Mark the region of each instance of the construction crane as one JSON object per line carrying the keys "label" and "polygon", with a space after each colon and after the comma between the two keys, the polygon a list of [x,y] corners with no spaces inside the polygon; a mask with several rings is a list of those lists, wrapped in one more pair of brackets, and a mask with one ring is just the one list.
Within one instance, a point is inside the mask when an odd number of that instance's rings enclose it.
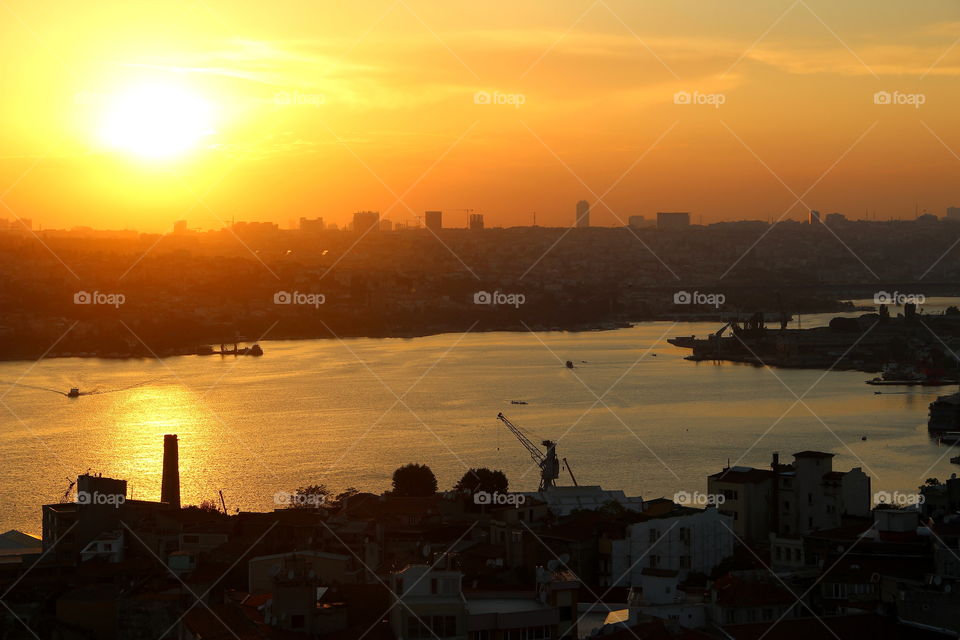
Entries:
{"label": "construction crane", "polygon": [[[539,487],[540,492],[556,486],[556,481],[559,476],[560,464],[556,454],[556,442],[549,440],[544,440],[540,443],[546,448],[546,453],[542,452],[526,435],[501,412],[497,416],[507,427],[527,450],[533,460],[537,463],[541,470],[541,477]],[[570,470],[569,463],[566,469]],[[571,478],[574,478],[571,471]]]}

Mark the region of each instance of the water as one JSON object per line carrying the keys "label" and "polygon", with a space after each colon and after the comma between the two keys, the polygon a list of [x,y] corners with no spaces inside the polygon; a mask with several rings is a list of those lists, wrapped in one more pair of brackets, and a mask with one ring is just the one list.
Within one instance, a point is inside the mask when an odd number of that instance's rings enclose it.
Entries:
{"label": "water", "polygon": [[[179,434],[183,503],[193,505],[224,491],[229,509],[266,510],[274,508],[274,494],[320,481],[337,491],[349,486],[379,492],[389,488],[392,469],[409,462],[427,463],[435,471],[441,488],[449,488],[470,465],[504,469],[516,490],[535,489],[538,472],[524,449],[495,417],[500,411],[539,438],[555,438],[581,484],[598,484],[648,498],[706,489],[706,476],[730,463],[766,466],[772,453],[817,449],[836,453],[835,470],[860,466],[873,477],[873,488],[914,492],[927,476],[947,477],[953,470],[947,450],[928,439],[925,426],[929,401],[953,388],[885,388],[876,396],[864,373],[769,369],[739,364],[692,363],[682,359],[689,352],[666,345],[666,337],[716,331],[717,323],[653,323],[608,332],[447,334],[413,339],[367,339],[264,342],[264,357],[189,356],[157,360],[61,359],[0,363],[0,460],[0,531],[12,528],[39,534],[42,504],[59,501],[71,479],[87,470],[127,479],[134,498],[159,499],[163,433]],[[22,376],[21,384],[62,389],[129,389],[72,399],[40,389],[7,386]],[[804,316],[804,327],[823,323],[829,316]],[[578,364],[573,371],[563,367],[568,358]]]}

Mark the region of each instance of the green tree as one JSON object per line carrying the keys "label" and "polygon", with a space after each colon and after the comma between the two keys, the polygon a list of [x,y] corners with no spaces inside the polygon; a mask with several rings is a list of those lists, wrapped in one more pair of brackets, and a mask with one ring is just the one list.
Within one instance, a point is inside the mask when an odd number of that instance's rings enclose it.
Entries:
{"label": "green tree", "polygon": [[394,471],[392,479],[392,495],[408,497],[423,497],[435,495],[437,488],[437,481],[435,475],[428,466],[415,463],[411,463],[400,467]]}

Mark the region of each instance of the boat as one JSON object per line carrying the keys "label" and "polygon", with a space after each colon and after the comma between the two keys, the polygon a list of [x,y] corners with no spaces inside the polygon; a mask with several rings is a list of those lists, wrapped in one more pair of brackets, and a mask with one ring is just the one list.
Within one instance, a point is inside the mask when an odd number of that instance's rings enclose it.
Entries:
{"label": "boat", "polygon": [[949,395],[939,396],[929,406],[928,430],[936,432],[950,431],[954,431],[960,428],[960,391]]}
{"label": "boat", "polygon": [[960,456],[955,456],[950,458],[950,462],[954,464],[960,464]]}
{"label": "boat", "polygon": [[573,369],[574,367],[574,365],[572,361],[568,360],[565,365],[568,369]]}
{"label": "boat", "polygon": [[511,404],[516,405],[526,405],[529,403],[528,402],[520,400],[511,400]]}
{"label": "boat", "polygon": [[75,398],[80,396],[80,392],[78,387],[72,387],[68,393],[66,395],[71,398]]}
{"label": "boat", "polygon": [[221,344],[220,349],[211,351],[213,354],[226,355],[240,355],[261,356],[263,355],[263,351],[259,344],[254,344],[248,347],[239,348],[235,343],[233,349],[226,348],[225,345]]}

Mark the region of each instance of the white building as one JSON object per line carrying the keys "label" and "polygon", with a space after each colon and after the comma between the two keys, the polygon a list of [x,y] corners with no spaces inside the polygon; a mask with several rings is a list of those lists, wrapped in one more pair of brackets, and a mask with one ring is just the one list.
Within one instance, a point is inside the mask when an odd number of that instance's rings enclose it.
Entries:
{"label": "white building", "polygon": [[633,497],[628,496],[621,490],[606,490],[599,486],[554,486],[544,491],[534,492],[523,492],[528,497],[533,498],[547,504],[551,511],[559,517],[566,516],[576,510],[596,510],[612,501],[618,503],[628,510],[639,512],[643,511],[644,505],[642,497],[637,496]]}
{"label": "white building", "polygon": [[709,573],[725,559],[733,555],[734,537],[732,531],[732,517],[722,514],[714,508],[702,510],[682,507],[664,516],[650,518],[627,526],[624,540],[611,540],[611,583],[615,586],[642,586],[644,569],[660,569],[676,571],[681,582],[690,572]]}

